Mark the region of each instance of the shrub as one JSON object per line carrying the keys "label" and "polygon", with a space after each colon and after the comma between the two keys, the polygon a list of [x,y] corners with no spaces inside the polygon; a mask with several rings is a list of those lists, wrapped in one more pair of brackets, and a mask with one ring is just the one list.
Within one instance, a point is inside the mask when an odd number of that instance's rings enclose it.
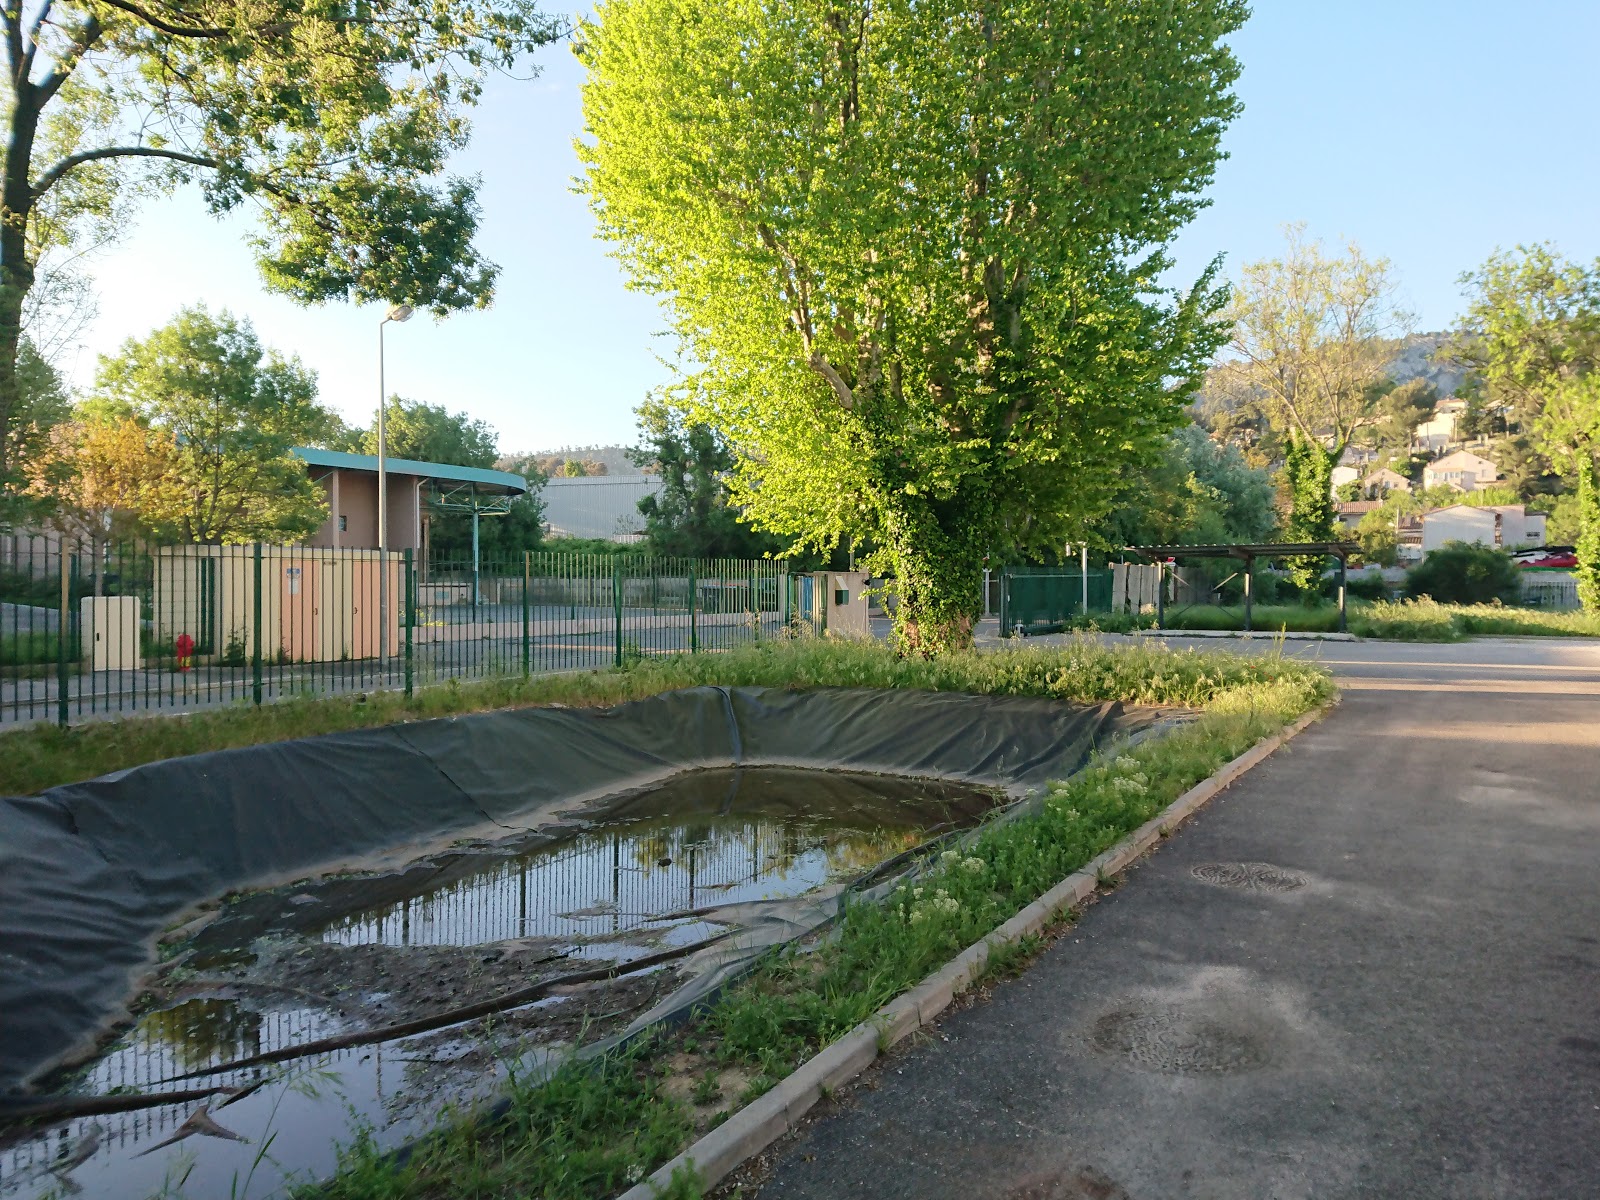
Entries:
{"label": "shrub", "polygon": [[1392,589],[1386,580],[1379,574],[1349,576],[1347,583],[1347,591],[1350,596],[1371,601],[1392,600]]}
{"label": "shrub", "polygon": [[1478,604],[1515,601],[1519,588],[1517,570],[1509,556],[1502,551],[1475,544],[1453,541],[1430,553],[1407,575],[1406,594],[1413,598],[1426,596],[1445,604]]}

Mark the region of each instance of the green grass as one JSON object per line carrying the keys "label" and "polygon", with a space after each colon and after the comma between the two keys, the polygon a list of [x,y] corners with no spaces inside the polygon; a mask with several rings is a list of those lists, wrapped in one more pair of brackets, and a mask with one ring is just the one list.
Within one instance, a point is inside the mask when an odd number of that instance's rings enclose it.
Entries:
{"label": "green grass", "polygon": [[[52,667],[56,665],[60,640],[57,634],[40,631],[0,635],[0,669],[23,666],[48,665]],[[76,648],[69,642],[69,657],[73,659],[72,666],[76,670]]]}
{"label": "green grass", "polygon": [[1351,630],[1360,636],[1392,640],[1450,642],[1473,636],[1581,636],[1600,637],[1600,615],[1574,611],[1555,611],[1496,605],[1448,605],[1422,599],[1397,602],[1373,602],[1352,610]]}
{"label": "green grass", "polygon": [[[1257,605],[1252,607],[1252,629],[1259,632],[1337,632],[1339,623],[1337,606],[1308,607],[1301,605]],[[1221,606],[1198,605],[1187,608],[1168,610],[1165,627],[1176,630],[1243,630],[1243,606]]]}
{"label": "green grass", "polygon": [[[1351,601],[1348,611],[1348,631],[1359,637],[1386,640],[1453,642],[1472,636],[1600,636],[1600,615],[1493,605],[1445,605],[1426,599],[1401,601]],[[1335,632],[1338,628],[1338,607],[1326,604],[1311,608],[1298,605],[1256,605],[1251,612],[1254,632]],[[1243,630],[1243,609],[1239,606],[1199,606],[1167,610],[1165,625],[1170,630]],[[1115,633],[1155,627],[1152,615],[1094,614],[1079,626]]]}
{"label": "green grass", "polygon": [[[767,647],[631,671],[630,682],[639,687],[689,682],[835,684],[948,688],[1093,700],[1110,699],[1191,704],[1205,709],[1196,723],[1094,763],[1052,789],[1038,813],[985,829],[968,850],[945,853],[915,885],[900,888],[885,904],[853,904],[836,925],[836,935],[807,948],[779,950],[685,1027],[592,1069],[567,1065],[550,1085],[564,1109],[535,1088],[515,1088],[508,1120],[488,1126],[460,1118],[450,1121],[403,1164],[392,1162],[365,1139],[346,1150],[338,1177],[301,1194],[346,1200],[538,1196],[555,1200],[612,1194],[681,1149],[694,1133],[685,1093],[711,1069],[736,1068],[752,1081],[739,1101],[761,1094],[821,1047],[842,1035],[1152,816],[1233,757],[1332,695],[1331,679],[1321,669],[1277,656],[1253,657],[1135,645],[1109,649],[1085,640],[1060,648],[957,655],[930,662],[901,662],[880,646],[816,643]],[[670,1091],[659,1084],[676,1069],[686,1070],[689,1087]],[[691,1180],[679,1179],[670,1193],[686,1199],[700,1194]],[[1018,954],[998,954],[991,968],[998,974],[1015,965]]]}
{"label": "green grass", "polygon": [[911,687],[936,690],[1046,695],[1087,700],[1123,699],[1150,704],[1204,705],[1220,691],[1263,678],[1272,671],[1259,659],[1172,654],[1159,647],[1103,647],[1084,641],[1044,655],[1030,648],[928,661],[899,660],[882,644],[786,638],[722,653],[643,660],[621,670],[421,687],[409,701],[398,691],[356,697],[294,698],[256,708],[246,703],[184,715],[104,721],[67,729],[42,724],[0,735],[0,795],[19,795],[170,757],[473,711],[548,703],[605,705],[695,685]]}

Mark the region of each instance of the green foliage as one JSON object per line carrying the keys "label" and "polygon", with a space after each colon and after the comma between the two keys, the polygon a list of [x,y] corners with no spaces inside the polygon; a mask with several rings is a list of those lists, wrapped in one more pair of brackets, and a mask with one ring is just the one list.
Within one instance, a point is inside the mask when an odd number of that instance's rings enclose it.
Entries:
{"label": "green foliage", "polygon": [[155,5],[59,0],[25,21],[20,5],[9,17],[13,74],[5,114],[7,223],[0,233],[0,452],[18,401],[15,372],[21,315],[40,255],[53,247],[81,246],[118,231],[137,199],[193,179],[217,216],[251,206],[262,212],[262,229],[251,241],[266,285],[303,301],[406,302],[441,313],[489,302],[496,271],[473,247],[478,218],[475,181],[447,175],[449,159],[468,142],[467,110],[478,100],[487,72],[511,67],[562,32],[563,24],[540,15],[529,0],[389,0],[377,7],[319,0],[211,0]]}
{"label": "green foliage", "polygon": [[591,1065],[572,1060],[547,1080],[535,1081],[513,1076],[506,1111],[488,1127],[465,1115],[417,1143],[402,1162],[367,1135],[341,1151],[338,1172],[330,1182],[301,1187],[292,1193],[303,1200],[395,1200],[447,1196],[460,1200],[484,1200],[506,1196],[536,1196],[546,1200],[582,1200],[618,1194],[680,1148],[690,1130],[687,1108],[663,1089],[659,1075],[644,1065],[652,1046],[639,1041]]}
{"label": "green foliage", "polygon": [[1380,508],[1364,515],[1355,530],[1355,539],[1361,548],[1361,557],[1365,562],[1387,567],[1396,565],[1398,561],[1398,536],[1393,515]]}
{"label": "green foliage", "polygon": [[591,539],[571,537],[556,537],[543,540],[541,548],[544,552],[580,555],[639,555],[646,550],[637,543],[625,543],[602,539]]}
{"label": "green foliage", "polygon": [[[451,413],[443,405],[432,405],[391,395],[385,413],[385,442],[387,456],[479,468],[494,468],[497,454],[497,435],[487,422],[474,419],[466,412]],[[378,451],[377,425],[375,418],[371,426],[351,434],[348,440],[351,450],[374,456]]]}
{"label": "green foliage", "polygon": [[984,554],[1028,556],[1079,535],[1109,512],[1126,477],[1152,459],[1220,337],[1210,271],[1184,296],[1163,291],[1164,247],[1201,206],[1237,103],[1230,90],[1240,68],[1224,42],[1246,17],[1238,0],[1200,0],[1173,8],[1079,0],[1028,0],[994,13],[908,0],[771,6],[729,0],[609,0],[580,32],[579,53],[588,68],[584,188],[636,286],[663,296],[690,371],[673,400],[723,433],[736,455],[731,499],[757,527],[826,552],[844,538],[877,547],[870,566],[895,580],[899,644],[920,653],[968,643],[977,612]]}
{"label": "green foliage", "polygon": [[645,517],[647,541],[651,554],[696,558],[757,558],[776,555],[783,545],[769,534],[758,533],[740,519],[738,511],[730,504],[726,477],[734,466],[734,458],[720,434],[708,424],[684,420],[682,415],[660,401],[649,401],[638,412],[644,440],[640,449],[632,453],[636,464],[658,471],[662,478],[661,492],[639,500],[638,511]]}
{"label": "green foliage", "polygon": [[1432,418],[1439,398],[1437,389],[1425,379],[1419,377],[1408,381],[1386,392],[1376,406],[1377,421],[1371,428],[1372,434],[1369,440],[1377,446],[1402,451],[1409,447],[1417,426]]}
{"label": "green foliage", "polygon": [[1392,599],[1393,591],[1388,582],[1379,574],[1355,574],[1348,577],[1346,586],[1349,597],[1371,601]]}
{"label": "green foliage", "polygon": [[[1546,244],[1493,255],[1477,272],[1462,277],[1471,300],[1457,337],[1459,356],[1477,368],[1486,400],[1506,406],[1523,430],[1531,430],[1533,446],[1559,468],[1572,471],[1581,490],[1587,477],[1591,493],[1595,455],[1600,452],[1600,259],[1589,265],[1568,261]],[[1600,510],[1580,497],[1576,503],[1580,582],[1586,608],[1600,612]]]}
{"label": "green foliage", "polygon": [[1535,502],[1563,491],[1562,480],[1548,457],[1536,449],[1528,437],[1518,435],[1505,438],[1496,444],[1488,455],[1498,466],[1506,487],[1519,498],[1517,502]]}
{"label": "green foliage", "polygon": [[30,340],[23,338],[18,350],[17,371],[18,396],[9,421],[0,423],[0,526],[8,523],[25,524],[41,515],[16,486],[5,486],[18,480],[4,476],[8,464],[13,471],[42,451],[47,442],[50,429],[68,417],[70,409],[66,386],[60,375],[37,351]]}
{"label": "green foliage", "polygon": [[[1260,632],[1336,632],[1339,626],[1337,607],[1331,606],[1282,605],[1253,604],[1251,616],[1252,630]],[[1169,613],[1165,625],[1173,630],[1243,630],[1243,611],[1242,606],[1196,605]]]}
{"label": "green foliage", "polygon": [[1232,360],[1215,371],[1213,386],[1263,415],[1276,440],[1321,444],[1327,439],[1332,468],[1357,430],[1369,423],[1379,401],[1388,391],[1387,371],[1394,352],[1393,338],[1407,328],[1410,318],[1396,303],[1397,286],[1387,259],[1369,259],[1352,243],[1340,257],[1325,254],[1321,242],[1306,239],[1304,225],[1287,226],[1284,256],[1248,264],[1233,292],[1228,312],[1233,324]]}
{"label": "green foliage", "polygon": [[183,540],[197,542],[295,541],[315,530],[326,517],[321,490],[310,480],[303,463],[288,452],[292,446],[325,443],[343,428],[337,417],[318,402],[315,374],[295,359],[264,349],[248,322],[194,306],[141,340],[129,339],[116,356],[102,356],[92,411],[108,415],[126,413],[172,436],[176,443],[173,496],[163,499],[157,510],[139,514],[147,524]]}
{"label": "green foliage", "polygon": [[1407,574],[1406,594],[1413,598],[1425,596],[1444,604],[1484,604],[1492,602],[1510,603],[1516,600],[1519,590],[1518,570],[1504,551],[1472,543],[1453,541],[1428,553],[1422,562]]}
{"label": "green foliage", "polygon": [[[1295,431],[1286,438],[1284,473],[1290,497],[1290,507],[1284,537],[1291,542],[1324,542],[1334,540],[1335,516],[1331,494],[1331,474],[1340,452],[1325,448],[1319,440]],[[1317,588],[1326,565],[1325,560],[1317,555],[1286,560],[1285,566],[1290,580],[1301,592],[1312,592]]]}
{"label": "green foliage", "polygon": [[1394,603],[1379,602],[1363,606],[1352,615],[1351,630],[1360,636],[1392,640],[1431,642],[1454,642],[1471,635],[1490,636],[1571,636],[1600,637],[1600,617],[1588,613],[1539,610],[1499,605],[1446,605],[1426,598]]}
{"label": "green foliage", "polygon": [[[462,411],[453,413],[443,406],[408,400],[392,395],[385,412],[385,446],[389,457],[486,469],[497,466],[497,434],[489,424]],[[507,513],[478,518],[480,556],[505,558],[542,547],[544,505],[538,494],[544,477],[535,471],[523,473],[532,486],[529,493],[513,501]],[[471,515],[430,503],[429,549],[433,558],[470,561],[472,545]],[[369,428],[348,433],[344,442],[354,451],[370,455],[378,453],[376,419]]]}
{"label": "green foliage", "polygon": [[1190,424],[1171,433],[1159,457],[1131,486],[1124,507],[1113,514],[1102,535],[1109,546],[1257,542],[1269,540],[1277,525],[1276,496],[1269,472],[1249,465],[1239,448],[1212,440],[1200,426]]}
{"label": "green foliage", "polygon": [[1580,534],[1575,547],[1578,564],[1575,574],[1580,600],[1586,613],[1600,616],[1600,487],[1597,483],[1597,471],[1593,458],[1586,454],[1579,457],[1577,468],[1578,485],[1576,501],[1578,507]]}

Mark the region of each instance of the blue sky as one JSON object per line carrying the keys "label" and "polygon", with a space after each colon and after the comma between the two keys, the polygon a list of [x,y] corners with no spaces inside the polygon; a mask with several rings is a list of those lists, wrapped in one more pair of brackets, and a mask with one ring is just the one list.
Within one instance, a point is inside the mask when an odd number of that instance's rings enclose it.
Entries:
{"label": "blue sky", "polygon": [[[1219,252],[1231,267],[1276,252],[1284,222],[1304,221],[1314,237],[1357,240],[1368,253],[1391,258],[1422,329],[1446,327],[1459,309],[1457,277],[1499,247],[1547,239],[1573,257],[1600,256],[1600,142],[1594,131],[1594,47],[1600,44],[1600,0],[1415,0],[1261,1],[1234,45],[1245,67],[1239,90],[1246,109],[1225,137],[1229,153],[1209,194],[1213,204],[1183,234],[1176,247],[1179,275],[1191,279]],[[475,140],[459,166],[483,177],[482,249],[503,268],[495,307],[437,322],[421,315],[388,336],[388,386],[406,396],[467,411],[497,427],[504,451],[633,440],[635,405],[667,375],[657,356],[671,356],[654,301],[626,289],[573,186],[581,72],[564,46],[541,55],[542,74],[532,82],[496,80],[477,113]],[[353,420],[366,420],[376,404],[376,309],[347,306],[302,309],[261,289],[245,241],[249,220],[212,221],[192,193],[147,205],[125,239],[95,262],[102,310],[80,353],[62,364],[80,385],[91,382],[96,355],[161,323],[184,304],[200,301],[251,318],[266,343],[298,355],[319,372],[324,399]]]}

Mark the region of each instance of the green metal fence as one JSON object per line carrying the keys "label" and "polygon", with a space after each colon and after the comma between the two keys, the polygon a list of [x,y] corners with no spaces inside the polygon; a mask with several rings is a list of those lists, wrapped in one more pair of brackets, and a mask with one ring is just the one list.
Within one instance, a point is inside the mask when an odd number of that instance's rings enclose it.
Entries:
{"label": "green metal fence", "polygon": [[816,626],[784,561],[672,559],[625,555],[524,554],[498,560],[421,562],[411,551],[392,552],[384,564],[373,550],[287,546],[79,546],[44,537],[0,539],[0,724],[52,721],[65,725],[108,715],[198,709],[221,704],[417,687],[439,681],[603,668],[654,655],[719,650]]}
{"label": "green metal fence", "polygon": [[1113,573],[1109,570],[1088,570],[1085,589],[1085,573],[1078,568],[1056,567],[1008,567],[1000,572],[998,615],[1001,633],[1010,634],[1020,629],[1023,633],[1042,633],[1062,628],[1084,613],[1111,611]]}

